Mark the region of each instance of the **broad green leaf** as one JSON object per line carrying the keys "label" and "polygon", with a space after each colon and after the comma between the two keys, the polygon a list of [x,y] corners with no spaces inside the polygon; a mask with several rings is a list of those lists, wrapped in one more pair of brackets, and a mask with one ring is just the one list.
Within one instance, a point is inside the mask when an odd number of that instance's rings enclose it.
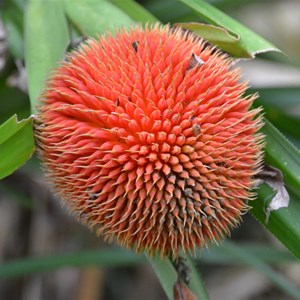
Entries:
{"label": "broad green leaf", "polygon": [[266,119],[264,119],[265,125],[262,130],[265,135],[266,144],[265,151],[265,161],[269,164],[281,170],[284,176],[284,181],[287,187],[293,190],[300,200],[300,151],[285,138],[282,133],[281,133]]}
{"label": "broad green leaf", "polygon": [[274,271],[271,267],[266,264],[261,260],[255,256],[250,253],[246,248],[239,246],[233,243],[223,243],[223,251],[228,252],[230,255],[235,256],[236,260],[247,264],[261,273],[265,276],[276,286],[287,294],[295,299],[300,299],[300,290],[293,284],[287,280],[280,274]]}
{"label": "broad green leaf", "polygon": [[140,23],[145,24],[151,22],[156,22],[159,20],[158,19],[139,4],[133,0],[125,0],[127,1],[121,0],[109,0],[124,12],[133,20],[137,22],[142,22]]}
{"label": "broad green leaf", "polygon": [[61,1],[57,0],[46,1],[40,0],[29,0],[25,17],[25,61],[28,77],[29,93],[33,112],[38,102],[38,98],[45,84],[46,79],[50,74],[51,71],[63,57],[66,49],[69,43],[69,39],[68,28]]}
{"label": "broad green leaf", "polygon": [[271,51],[281,51],[270,43],[243,25],[233,19],[221,11],[202,0],[179,0],[184,3],[190,7],[203,17],[204,19],[210,23],[224,28],[234,37],[239,41],[239,47],[243,48],[247,52],[247,56],[242,57],[249,58],[253,58],[256,54]]}
{"label": "broad green leaf", "polygon": [[201,37],[213,44],[219,47],[219,48],[235,57],[251,57],[248,52],[240,43],[240,39],[234,35],[233,35],[227,30],[221,27],[209,24],[190,22],[192,23],[176,23],[175,25],[192,31]]}
{"label": "broad green leaf", "polygon": [[[173,265],[169,258],[161,259],[158,254],[157,256],[149,260],[168,298],[171,300],[173,299],[173,286],[177,279],[177,273]],[[186,261],[185,262],[189,269],[190,273],[190,280],[189,287],[194,294],[201,300],[207,300],[209,299],[202,280],[199,273],[196,269],[192,260],[187,256],[185,256]]]}
{"label": "broad green leaf", "polygon": [[0,158],[1,156],[0,165],[0,179],[4,178],[12,173],[22,165],[30,158],[34,151],[34,143],[32,123],[32,117],[18,122],[16,114],[8,120],[0,126]]}
{"label": "broad green leaf", "polygon": [[299,197],[295,196],[293,192],[289,190],[290,200],[288,208],[282,208],[271,213],[267,223],[265,211],[269,201],[272,197],[275,194],[271,192],[269,188],[264,185],[260,187],[258,194],[258,198],[254,201],[249,202],[249,204],[252,208],[250,212],[258,220],[275,236],[289,249],[294,256],[300,259],[300,217],[299,219],[300,204]]}
{"label": "broad green leaf", "polygon": [[30,258],[17,260],[0,265],[0,278],[10,278],[27,275],[33,273],[51,271],[64,267],[69,266],[75,267],[94,266],[96,265],[104,267],[116,267],[127,266],[138,263],[145,262],[144,257],[119,249],[109,249],[111,250],[87,251],[73,254],[52,256],[35,258]]}
{"label": "broad green leaf", "polygon": [[94,37],[107,31],[115,32],[117,27],[127,27],[135,23],[130,17],[117,7],[111,3],[104,0],[76,0],[72,1],[66,0],[64,2],[65,9],[69,18],[74,26],[82,33],[88,36],[92,36]]}

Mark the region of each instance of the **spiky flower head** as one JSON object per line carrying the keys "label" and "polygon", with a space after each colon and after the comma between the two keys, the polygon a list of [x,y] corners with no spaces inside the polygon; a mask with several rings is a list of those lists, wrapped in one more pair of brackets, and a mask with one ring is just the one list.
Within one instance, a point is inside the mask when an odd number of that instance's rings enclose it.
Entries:
{"label": "spiky flower head", "polygon": [[70,209],[77,214],[84,223],[109,240],[115,239],[119,244],[141,251],[146,250],[151,254],[159,250],[162,255],[172,254],[175,258],[181,250],[193,250],[196,246],[200,247],[229,233],[230,228],[238,224],[242,213],[248,210],[247,202],[255,196],[252,190],[262,157],[262,138],[257,132],[262,124],[257,109],[249,110],[255,96],[243,97],[248,84],[240,81],[240,71],[232,68],[232,59],[193,34],[179,28],[173,29],[168,26],[155,25],[144,29],[138,26],[126,31],[89,40],[76,51],[72,52],[51,77],[43,94],[36,119],[36,138],[38,151],[51,184]]}

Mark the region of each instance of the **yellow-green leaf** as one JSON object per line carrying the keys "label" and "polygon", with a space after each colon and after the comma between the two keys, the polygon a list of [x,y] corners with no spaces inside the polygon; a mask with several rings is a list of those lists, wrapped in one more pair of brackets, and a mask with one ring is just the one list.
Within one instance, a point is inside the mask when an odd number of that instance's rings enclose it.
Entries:
{"label": "yellow-green leaf", "polygon": [[248,54],[238,56],[240,57],[251,58],[255,57],[256,54],[271,51],[281,51],[272,44],[249,29],[245,26],[230,17],[224,13],[213,6],[202,0],[179,0],[190,7],[199,14],[207,21],[212,24],[224,28],[231,36],[236,38],[238,42],[237,44],[240,49],[239,51],[243,51]]}
{"label": "yellow-green leaf", "polygon": [[0,179],[4,178],[12,173],[22,165],[30,158],[34,151],[34,143],[32,123],[32,118],[25,119],[19,122],[16,115],[14,115],[4,123],[0,127],[0,158],[1,156],[0,165]]}
{"label": "yellow-green leaf", "polygon": [[237,57],[250,58],[252,57],[250,53],[243,46],[240,41],[240,38],[235,35],[233,35],[227,30],[225,28],[209,24],[191,22],[189,23],[176,23],[175,26],[179,26],[185,29],[191,30],[198,35],[211,43],[215,45],[224,51],[231,54],[232,56]]}

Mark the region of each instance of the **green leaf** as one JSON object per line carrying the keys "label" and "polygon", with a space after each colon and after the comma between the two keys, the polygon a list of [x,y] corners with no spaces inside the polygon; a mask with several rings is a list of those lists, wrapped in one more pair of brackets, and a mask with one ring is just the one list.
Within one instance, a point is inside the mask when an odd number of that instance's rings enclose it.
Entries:
{"label": "green leaf", "polygon": [[299,219],[300,203],[299,198],[296,197],[292,191],[289,191],[290,199],[288,208],[282,208],[276,211],[272,211],[268,220],[268,224],[266,221],[266,216],[265,212],[268,202],[274,194],[269,188],[264,185],[259,188],[258,194],[258,199],[249,203],[252,208],[250,212],[261,223],[290,250],[293,255],[300,260],[300,250],[299,246],[300,236],[300,217]]}
{"label": "green leaf", "polygon": [[241,57],[250,58],[248,51],[240,44],[240,39],[233,35],[227,30],[221,27],[209,24],[190,22],[192,23],[176,23],[175,26],[179,26],[192,31],[201,37],[213,44],[219,47],[219,48],[235,57]]}
{"label": "green leaf", "polygon": [[69,39],[68,28],[61,1],[59,0],[44,1],[40,0],[28,0],[27,11],[25,18],[25,61],[28,77],[29,93],[33,112],[38,102],[38,98],[41,92],[44,87],[46,78],[49,76],[51,71],[63,57],[66,49],[69,43]]}
{"label": "green leaf", "polygon": [[[245,248],[252,255],[267,263],[271,263],[275,265],[282,264],[291,263],[295,263],[296,259],[289,251],[276,249],[270,245],[259,244],[255,244],[251,243],[241,244],[240,247]],[[240,262],[236,260],[235,256],[230,254],[223,250],[224,242],[219,245],[212,245],[207,249],[202,249],[197,251],[197,259],[203,264],[223,264],[229,265],[240,263]],[[228,243],[229,241],[225,242]]]}
{"label": "green leaf", "polygon": [[296,195],[300,198],[300,151],[285,138],[281,132],[276,128],[266,119],[264,119],[265,125],[262,129],[262,131],[265,135],[266,144],[265,151],[265,160],[268,164],[277,168],[281,170],[284,176],[284,181],[287,187],[288,187],[294,191]]}
{"label": "green leaf", "polygon": [[197,294],[199,299],[204,300],[209,299],[209,297],[204,285],[203,280],[201,276],[199,271],[196,269],[195,264],[192,259],[188,256],[187,255],[186,266],[187,264],[189,271],[190,269],[190,281],[189,286],[196,296]]}
{"label": "green leaf", "polygon": [[287,294],[296,299],[300,299],[300,290],[296,288],[296,286],[291,283],[287,280],[280,274],[276,272],[270,267],[261,260],[255,256],[250,253],[246,248],[239,246],[233,243],[223,243],[223,251],[227,252],[234,257],[239,261],[247,264],[261,273],[265,276],[276,286]]}
{"label": "green leaf", "polygon": [[172,300],[173,298],[173,286],[177,279],[177,273],[174,267],[169,259],[162,259],[158,256],[148,260],[150,261],[150,262],[160,282],[160,283],[164,290],[168,298],[168,299]]}
{"label": "green leaf", "polygon": [[153,22],[157,22],[158,20],[156,17],[149,12],[142,6],[133,0],[125,0],[127,1],[121,0],[109,0],[124,12],[133,20],[140,23],[144,24]]}
{"label": "green leaf", "polygon": [[268,202],[275,195],[272,191],[263,185],[260,188],[258,192],[259,197],[256,201],[252,201],[248,204],[254,208],[250,212],[263,224],[300,260],[300,250],[299,246],[300,234],[300,221],[299,217],[300,205],[300,176],[300,151],[292,145],[271,123],[265,120],[265,125],[262,130],[266,137],[265,159],[267,163],[281,170],[284,176],[284,181],[290,196],[290,200],[288,208],[283,208],[271,212],[268,224],[266,221],[266,215],[265,213]]}
{"label": "green leaf", "polygon": [[12,173],[22,165],[30,158],[34,151],[34,143],[32,123],[32,117],[18,122],[16,114],[8,120],[0,126],[0,158],[1,156],[0,165],[0,179],[4,178]]}
{"label": "green leaf", "polygon": [[76,28],[85,35],[94,37],[107,31],[115,32],[117,27],[128,27],[135,22],[126,14],[121,10],[112,4],[104,0],[75,0],[73,1],[65,0],[64,4],[68,17]]}
{"label": "green leaf", "polygon": [[94,266],[96,265],[104,267],[116,267],[127,266],[138,263],[141,263],[145,261],[143,257],[131,253],[120,249],[109,249],[111,250],[88,251],[72,254],[33,258],[22,259],[0,265],[0,278],[10,278],[27,275],[33,273],[51,271],[64,267],[69,266],[75,267]]}
{"label": "green leaf", "polygon": [[171,0],[163,0],[165,1],[157,0],[153,0],[149,1],[143,1],[143,6],[160,20],[164,23],[173,23],[179,20],[180,22],[182,18],[191,17],[191,12],[194,17],[194,18],[190,18],[190,20],[195,20],[195,14],[193,12],[190,8],[183,4],[177,1]]}
{"label": "green leaf", "polygon": [[[177,273],[173,265],[170,260],[166,258],[162,260],[158,255],[153,258],[149,260],[168,298],[171,300],[173,299],[173,286],[177,279]],[[189,287],[194,294],[201,300],[209,300],[208,295],[205,289],[203,282],[199,273],[196,269],[193,262],[189,256],[185,256],[185,262],[188,267],[190,271],[190,280]]]}
{"label": "green leaf", "polygon": [[[39,272],[49,272],[60,268],[69,267],[83,267],[91,265],[97,265],[105,267],[112,267],[125,266],[147,262],[143,256],[139,256],[121,249],[113,249],[111,250],[88,250],[77,253],[20,259],[5,263],[0,265],[0,278],[11,278]],[[240,246],[246,248],[251,255],[257,257],[261,260],[278,264],[278,263],[295,262],[295,259],[287,252],[260,245],[252,245]],[[226,264],[241,263],[241,261],[237,261],[236,257],[223,249],[223,245],[211,247],[209,250],[203,252],[199,255],[200,263]],[[165,287],[171,292],[173,285],[177,278],[176,272],[169,260],[165,260],[165,265],[162,261],[158,264],[151,262],[155,269],[158,268],[159,275],[166,280]],[[167,282],[169,278],[169,283]]]}
{"label": "green leaf", "polygon": [[212,24],[218,26],[225,28],[231,36],[237,38],[239,47],[243,49],[247,52],[247,55],[241,56],[247,58],[253,58],[256,54],[260,53],[264,53],[270,51],[276,51],[280,52],[280,50],[270,43],[243,25],[233,19],[221,11],[202,0],[179,0],[189,6],[199,14],[207,21]]}

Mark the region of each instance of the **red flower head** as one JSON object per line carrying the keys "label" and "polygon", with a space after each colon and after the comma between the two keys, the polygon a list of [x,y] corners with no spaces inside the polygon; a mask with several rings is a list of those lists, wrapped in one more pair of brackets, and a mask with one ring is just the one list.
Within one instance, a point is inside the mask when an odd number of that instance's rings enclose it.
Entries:
{"label": "red flower head", "polygon": [[214,241],[229,233],[229,229],[239,223],[241,214],[248,210],[247,201],[253,199],[254,176],[258,172],[262,157],[262,136],[256,133],[262,124],[258,109],[248,110],[256,96],[243,97],[247,84],[239,81],[240,71],[232,68],[232,60],[227,56],[194,35],[179,28],[174,30],[168,26],[154,26],[146,29],[139,27],[118,33],[116,37],[104,36],[96,40],[90,39],[78,51],[74,51],[50,79],[42,97],[36,123],[36,136],[38,149],[48,177],[57,192],[69,207],[90,227],[109,240],[116,239],[118,243],[140,251],[147,250],[151,254],[159,251],[163,256],[171,253],[175,258],[181,249],[192,250],[197,246],[203,246],[210,240]]}

